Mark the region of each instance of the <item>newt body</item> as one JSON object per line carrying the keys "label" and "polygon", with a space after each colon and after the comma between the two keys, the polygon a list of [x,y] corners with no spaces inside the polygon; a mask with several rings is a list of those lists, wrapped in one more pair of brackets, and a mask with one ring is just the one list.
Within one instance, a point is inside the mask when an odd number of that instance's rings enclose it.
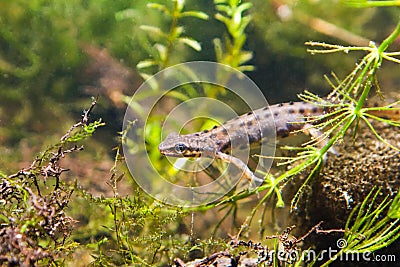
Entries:
{"label": "newt body", "polygon": [[[321,115],[328,111],[327,109],[307,102],[287,102],[266,107],[250,112],[228,121],[222,125],[216,126],[212,129],[185,135],[179,135],[176,133],[171,133],[159,146],[160,153],[166,156],[179,157],[206,157],[217,158],[227,162],[233,163],[243,171],[245,175],[253,180],[262,182],[262,179],[257,178],[244,162],[235,156],[231,150],[236,148],[243,149],[249,148],[249,146],[256,146],[272,137],[276,137],[281,138],[289,136],[292,132],[301,130],[307,127],[309,135],[316,137],[321,134],[317,129],[311,128],[307,121],[309,117]],[[400,117],[398,109],[395,112],[383,110],[385,111],[372,111],[371,114],[382,117],[392,118],[398,120]]]}
{"label": "newt body", "polygon": [[304,127],[306,118],[310,116],[315,116],[323,114],[324,109],[305,102],[289,102],[286,103],[274,105],[256,110],[240,116],[226,122],[222,125],[212,129],[185,135],[179,135],[176,133],[171,133],[159,146],[159,150],[164,156],[185,157],[213,157],[219,152],[225,153],[229,151],[233,144],[248,143],[251,145],[259,145],[265,138],[276,135],[278,137],[286,137],[293,131],[300,130]]}

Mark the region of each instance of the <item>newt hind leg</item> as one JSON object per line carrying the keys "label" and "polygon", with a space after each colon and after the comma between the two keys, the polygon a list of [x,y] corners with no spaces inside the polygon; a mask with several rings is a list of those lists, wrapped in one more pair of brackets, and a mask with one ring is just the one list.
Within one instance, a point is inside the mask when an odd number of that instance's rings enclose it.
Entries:
{"label": "newt hind leg", "polygon": [[[312,139],[316,141],[316,147],[321,148],[328,144],[329,140],[329,138],[328,137],[324,137],[324,133],[320,130],[315,127],[314,125],[308,123],[306,124],[305,124],[303,128],[303,132],[311,137]],[[339,153],[335,150],[333,146],[327,151],[335,155],[339,155]],[[327,159],[327,154],[325,154],[324,157],[324,161],[328,160]]]}

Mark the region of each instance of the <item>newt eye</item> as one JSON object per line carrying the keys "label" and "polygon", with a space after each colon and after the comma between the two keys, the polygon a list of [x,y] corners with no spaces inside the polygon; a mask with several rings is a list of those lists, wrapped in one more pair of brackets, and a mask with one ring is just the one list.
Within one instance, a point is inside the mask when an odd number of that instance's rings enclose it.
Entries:
{"label": "newt eye", "polygon": [[185,144],[179,143],[175,145],[175,151],[180,154],[183,154],[186,150],[187,152],[188,148]]}

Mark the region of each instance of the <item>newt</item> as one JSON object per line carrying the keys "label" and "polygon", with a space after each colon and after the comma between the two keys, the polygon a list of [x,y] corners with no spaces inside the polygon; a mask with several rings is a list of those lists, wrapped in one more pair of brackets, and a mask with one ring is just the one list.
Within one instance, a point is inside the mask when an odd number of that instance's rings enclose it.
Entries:
{"label": "newt", "polygon": [[[266,138],[271,136],[271,131],[275,131],[274,136],[278,138],[284,138],[295,132],[302,130],[308,129],[307,133],[313,137],[317,137],[321,134],[315,127],[310,127],[309,118],[312,117],[322,115],[329,111],[326,107],[318,106],[311,103],[301,101],[299,102],[290,102],[272,105],[246,113],[211,129],[184,135],[180,135],[176,133],[169,134],[163,142],[161,142],[158,148],[161,154],[165,156],[180,157],[207,157],[219,159],[233,164],[243,171],[244,175],[253,181],[260,182],[264,180],[257,177],[242,160],[229,154],[233,144],[237,145],[243,143],[245,148],[247,144],[254,146],[260,145]],[[372,111],[373,115],[399,120],[399,110]]]}

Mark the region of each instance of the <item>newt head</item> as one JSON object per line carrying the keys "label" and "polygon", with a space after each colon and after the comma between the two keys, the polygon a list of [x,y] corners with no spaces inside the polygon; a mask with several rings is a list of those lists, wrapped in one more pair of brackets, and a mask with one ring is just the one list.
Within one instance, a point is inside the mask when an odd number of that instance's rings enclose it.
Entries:
{"label": "newt head", "polygon": [[211,147],[207,145],[208,144],[199,138],[198,134],[179,135],[175,131],[167,136],[163,142],[161,142],[158,148],[161,154],[165,156],[180,157],[199,157],[214,154],[214,148],[211,142]]}

